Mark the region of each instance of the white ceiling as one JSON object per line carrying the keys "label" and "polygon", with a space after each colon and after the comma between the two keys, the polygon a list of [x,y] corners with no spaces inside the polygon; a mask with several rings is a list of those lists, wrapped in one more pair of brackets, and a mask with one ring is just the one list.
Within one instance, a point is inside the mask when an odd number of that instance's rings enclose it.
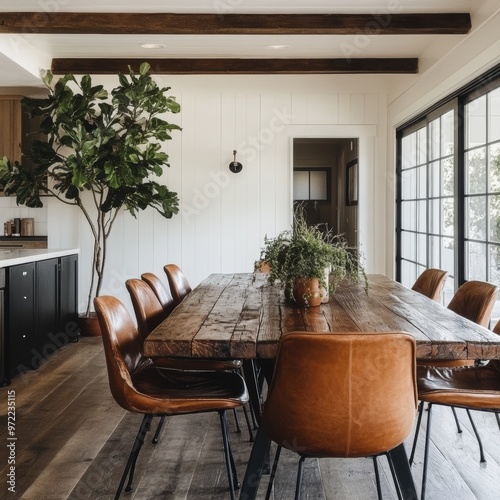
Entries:
{"label": "white ceiling", "polygon": [[[37,34],[29,30],[26,34],[14,35],[0,35],[0,87],[30,86],[40,84],[37,76],[40,69],[47,68],[52,58],[90,57],[125,58],[209,57],[226,58],[238,57],[253,58],[309,58],[370,57],[420,57],[427,52],[444,55],[449,49],[462,41],[466,35],[411,35],[361,36],[251,35],[153,35],[55,35]],[[393,13],[471,12],[473,30],[500,8],[498,0],[353,0],[349,1],[329,0],[185,0],[181,2],[169,0],[124,0],[112,2],[89,0],[82,2],[71,2],[67,0],[24,0],[20,2],[1,2],[0,12],[45,12],[48,16],[52,12],[68,12],[215,13],[222,15],[226,13],[279,13],[283,14],[304,13],[365,13],[389,16]],[[151,50],[140,48],[143,43],[161,44],[166,47]],[[288,47],[282,50],[273,50],[265,47],[279,43]]]}

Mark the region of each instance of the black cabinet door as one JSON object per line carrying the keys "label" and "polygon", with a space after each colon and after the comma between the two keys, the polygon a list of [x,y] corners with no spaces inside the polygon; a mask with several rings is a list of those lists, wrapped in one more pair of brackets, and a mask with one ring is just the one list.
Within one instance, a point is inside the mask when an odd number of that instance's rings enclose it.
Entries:
{"label": "black cabinet door", "polygon": [[39,364],[42,360],[47,358],[57,350],[57,346],[54,345],[54,340],[59,328],[58,316],[59,312],[58,300],[59,292],[59,258],[43,260],[36,263],[36,273],[35,286],[36,294],[35,298],[36,310],[36,347],[38,356],[36,356],[37,361],[33,358],[34,362]]}
{"label": "black cabinet door", "polygon": [[61,342],[76,341],[78,338],[78,326],[77,322],[78,316],[78,288],[77,284],[78,272],[78,255],[68,255],[60,258],[60,298],[59,339]]}
{"label": "black cabinet door", "polygon": [[[8,279],[8,320],[9,328],[8,335],[6,339],[9,365],[9,372],[15,374],[27,368],[33,368],[30,363],[33,349],[35,349],[35,324],[34,320],[35,310],[34,298],[35,282],[35,263],[29,263],[10,267]],[[27,367],[22,365],[27,363]]]}

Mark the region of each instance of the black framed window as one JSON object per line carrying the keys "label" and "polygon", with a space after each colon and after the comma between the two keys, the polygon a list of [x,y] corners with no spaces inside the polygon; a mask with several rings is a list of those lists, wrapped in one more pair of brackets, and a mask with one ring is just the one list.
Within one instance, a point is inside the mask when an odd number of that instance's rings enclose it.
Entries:
{"label": "black framed window", "polygon": [[[443,300],[447,304],[458,286],[467,280],[481,280],[500,285],[500,66],[460,90],[408,124],[397,130],[397,225],[396,278],[410,288],[423,269],[434,267],[447,270],[449,274]],[[500,302],[494,313],[494,319],[500,317]]]}

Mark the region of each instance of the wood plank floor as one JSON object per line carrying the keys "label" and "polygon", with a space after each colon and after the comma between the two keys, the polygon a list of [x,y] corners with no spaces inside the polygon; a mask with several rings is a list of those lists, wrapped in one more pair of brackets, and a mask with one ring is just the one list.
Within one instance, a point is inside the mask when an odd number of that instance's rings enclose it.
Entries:
{"label": "wood plank floor", "polygon": [[[97,338],[83,338],[77,343],[68,345],[55,354],[38,369],[15,378],[11,386],[0,389],[0,477],[0,498],[13,499],[54,500],[109,499],[113,497],[142,416],[128,414],[115,403],[110,395],[101,340]],[[202,500],[229,498],[218,419],[217,414],[203,414],[168,418],[159,444],[155,446],[147,439],[138,461],[134,489],[131,493],[123,493],[121,499],[147,500],[157,498]],[[464,431],[458,435],[450,409],[436,407],[434,411],[431,458],[427,489],[427,499],[491,500],[500,498],[500,431],[493,414],[473,413],[483,438],[487,459],[487,464],[479,464],[478,447],[464,410],[459,412]],[[306,461],[302,499],[337,499],[364,500],[377,498],[372,460],[368,459],[334,460],[329,459],[311,460]],[[7,491],[7,403],[8,391],[15,391],[16,409],[16,493]],[[293,453],[284,451],[279,466],[273,499],[293,499],[297,458]],[[230,414],[232,444],[238,471],[242,479],[251,447],[241,414],[242,434],[237,434]],[[385,459],[380,457],[384,498],[392,500],[396,498]],[[422,438],[412,471],[420,490],[423,442]],[[268,480],[264,476],[258,498],[264,498]],[[406,443],[409,450],[412,437]]]}

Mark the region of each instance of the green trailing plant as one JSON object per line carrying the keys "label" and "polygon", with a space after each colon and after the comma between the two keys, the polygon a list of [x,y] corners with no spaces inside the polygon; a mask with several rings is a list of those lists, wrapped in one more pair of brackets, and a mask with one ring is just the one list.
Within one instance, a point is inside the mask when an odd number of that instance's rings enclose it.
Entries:
{"label": "green trailing plant", "polygon": [[100,85],[93,86],[90,75],[85,75],[78,81],[71,73],[55,81],[50,71],[43,72],[42,79],[48,90],[48,97],[39,99],[24,98],[22,102],[32,118],[41,118],[40,132],[47,137],[46,141],[34,140],[30,151],[24,153],[32,165],[11,161],[5,157],[0,162],[0,184],[7,195],[16,195],[17,203],[32,207],[43,207],[41,195],[50,194],[65,204],[79,207],[90,227],[94,241],[92,267],[92,276],[85,314],[89,314],[93,297],[100,294],[106,260],[107,242],[118,213],[123,208],[135,217],[137,212],[153,206],[163,217],[170,218],[178,212],[178,195],[153,179],[163,174],[163,167],[168,165],[168,155],[161,150],[162,143],[171,139],[171,132],[181,128],[161,118],[167,112],[178,113],[181,107],[172,96],[168,96],[169,87],[160,88],[149,75],[150,66],[143,62],[137,75],[129,68],[129,75],[118,74],[119,85],[109,93]]}
{"label": "green trailing plant", "polygon": [[282,232],[273,238],[265,238],[265,244],[261,252],[260,261],[256,262],[256,271],[265,262],[269,267],[268,282],[272,285],[278,285],[284,290],[287,297],[293,297],[295,282],[297,278],[317,278],[321,287],[333,294],[338,285],[345,280],[356,283],[363,279],[367,290],[367,278],[357,250],[349,247],[344,237],[340,235],[333,235],[332,230],[323,230],[321,225],[307,225],[303,212],[299,209],[294,215],[293,227]]}

